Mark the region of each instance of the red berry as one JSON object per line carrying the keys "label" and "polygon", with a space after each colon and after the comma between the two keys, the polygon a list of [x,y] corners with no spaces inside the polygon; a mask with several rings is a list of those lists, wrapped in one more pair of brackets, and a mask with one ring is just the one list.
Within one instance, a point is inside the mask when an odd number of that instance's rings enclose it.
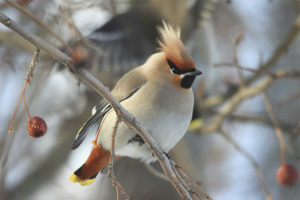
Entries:
{"label": "red berry", "polygon": [[35,116],[31,118],[27,121],[27,130],[29,134],[29,135],[35,138],[40,137],[46,134],[47,130],[47,125],[45,121],[41,118],[37,116]]}
{"label": "red berry", "polygon": [[34,0],[17,0],[17,3],[21,5],[27,5],[33,1]]}
{"label": "red berry", "polygon": [[286,164],[281,166],[280,166],[277,171],[277,182],[284,185],[291,185],[295,183],[298,179],[298,173],[296,169],[291,165]]}
{"label": "red berry", "polygon": [[73,63],[75,67],[85,67],[89,65],[91,59],[90,54],[87,48],[84,46],[80,44],[75,44],[70,51],[70,55],[72,59]]}

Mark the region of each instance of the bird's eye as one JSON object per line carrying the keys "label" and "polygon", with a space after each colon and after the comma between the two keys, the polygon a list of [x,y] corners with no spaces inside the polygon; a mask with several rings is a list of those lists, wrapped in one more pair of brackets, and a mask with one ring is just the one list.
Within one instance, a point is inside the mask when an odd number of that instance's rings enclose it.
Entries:
{"label": "bird's eye", "polygon": [[185,72],[179,69],[173,62],[168,59],[167,60],[168,64],[171,72],[174,74],[180,75],[185,73]]}

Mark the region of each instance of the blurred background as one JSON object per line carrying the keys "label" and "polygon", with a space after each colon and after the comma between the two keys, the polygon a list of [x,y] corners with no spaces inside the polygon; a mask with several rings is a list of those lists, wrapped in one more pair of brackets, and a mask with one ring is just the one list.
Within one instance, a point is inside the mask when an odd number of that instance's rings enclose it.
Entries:
{"label": "blurred background", "polygon": [[[205,127],[210,124],[243,85],[241,80],[247,79],[257,73],[256,69],[272,60],[267,70],[244,87],[254,87],[278,69],[289,70],[299,70],[300,48],[300,38],[297,34],[300,28],[300,0],[254,0],[250,1],[230,0],[88,0],[17,1],[0,1],[0,11],[7,15],[23,27],[69,54],[80,45],[88,55],[84,63],[91,72],[111,88],[120,77],[130,69],[143,63],[148,56],[157,50],[157,26],[161,24],[162,19],[181,28],[183,41],[203,74],[194,85],[196,100],[195,117],[198,121],[198,127],[188,132],[169,154],[214,200],[251,200],[266,199],[264,186],[276,200],[284,199],[295,200],[300,198],[300,181],[291,186],[283,186],[276,181],[276,172],[281,163],[280,146],[261,94],[245,99],[222,120],[221,126],[230,138],[246,152],[246,156],[238,150],[216,130],[206,131]],[[46,135],[38,139],[30,137],[26,130],[27,118],[22,101],[18,109],[12,135],[7,133],[17,101],[22,90],[24,82],[34,51],[33,46],[0,23],[0,186],[0,199],[9,200],[96,199],[106,200],[117,199],[110,180],[106,175],[100,175],[92,185],[83,187],[69,181],[69,175],[85,161],[92,147],[90,142],[95,135],[91,134],[78,149],[72,151],[71,146],[78,129],[89,116],[92,108],[100,99],[98,94],[78,81],[68,69],[51,59],[46,53],[42,52],[30,84],[26,90],[26,98],[31,116],[40,116],[47,122],[48,130]],[[284,135],[286,161],[300,171],[300,165],[300,121],[300,76],[296,78],[287,78],[274,81],[265,91],[270,99],[274,114]],[[115,174],[128,195],[134,200],[140,199],[151,200],[181,199],[170,183],[153,175],[141,161],[124,158],[115,162]],[[65,42],[59,41],[17,9],[11,3],[19,5],[41,21]],[[257,164],[263,175],[266,185],[261,185],[252,162]],[[235,41],[242,33],[243,37],[237,45]],[[160,171],[158,162],[151,165]],[[238,70],[233,66],[239,66],[249,70]]]}

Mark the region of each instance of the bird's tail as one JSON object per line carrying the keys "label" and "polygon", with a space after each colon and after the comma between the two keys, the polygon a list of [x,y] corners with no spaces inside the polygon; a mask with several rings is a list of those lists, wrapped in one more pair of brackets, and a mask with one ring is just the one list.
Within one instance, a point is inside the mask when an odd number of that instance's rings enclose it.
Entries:
{"label": "bird's tail", "polygon": [[92,183],[100,170],[101,170],[107,166],[109,162],[110,158],[110,151],[105,150],[102,146],[98,145],[96,145],[93,149],[91,153],[85,163],[70,176],[70,181],[79,183],[82,185],[88,185]]}

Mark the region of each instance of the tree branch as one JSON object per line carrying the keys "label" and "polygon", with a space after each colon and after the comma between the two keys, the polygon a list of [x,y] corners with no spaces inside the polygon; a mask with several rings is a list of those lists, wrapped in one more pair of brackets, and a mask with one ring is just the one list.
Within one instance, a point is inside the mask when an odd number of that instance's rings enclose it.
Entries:
{"label": "tree branch", "polygon": [[244,149],[239,146],[237,142],[236,142],[223,130],[219,130],[220,135],[228,142],[239,152],[249,161],[255,170],[257,177],[259,181],[262,186],[263,190],[265,194],[265,199],[268,200],[272,200],[272,197],[266,184],[265,177],[264,179],[263,173],[259,165],[250,154],[245,151]]}
{"label": "tree branch", "polygon": [[[298,35],[300,31],[300,14],[299,14],[296,19],[294,24],[286,38],[279,44],[270,58],[256,70],[251,69],[249,68],[245,70],[251,71],[256,73],[251,76],[246,80],[245,81],[245,86],[249,86],[255,81],[262,75],[267,73],[268,75],[268,70],[274,66],[284,54],[288,49]],[[226,95],[219,95],[213,96],[203,100],[201,103],[200,108],[210,108],[222,105],[225,102],[230,98],[235,95],[237,91],[235,89],[231,89]],[[235,67],[239,69],[243,69],[245,67],[238,66],[234,66],[236,65],[232,62],[228,63],[221,63],[225,65],[230,65]],[[218,67],[221,64],[217,64]]]}
{"label": "tree branch", "polygon": [[53,46],[40,38],[32,33],[24,29],[18,25],[4,14],[0,12],[0,22],[12,30],[17,33],[22,37],[35,46],[40,49],[43,50],[48,53],[51,57],[60,62],[71,68],[72,72],[74,69],[72,65],[72,61],[70,57],[63,53]]}
{"label": "tree branch", "polygon": [[280,145],[280,149],[282,162],[283,165],[287,163],[286,161],[285,152],[285,143],[282,130],[279,125],[279,124],[276,119],[274,114],[273,111],[270,99],[269,98],[265,92],[264,91],[263,95],[266,108],[268,114],[273,124],[276,135],[278,139]]}
{"label": "tree branch", "polygon": [[17,4],[8,0],[4,0],[6,3],[18,10],[22,13],[27,16],[33,21],[45,30],[52,36],[60,42],[63,46],[67,46],[67,43],[58,35],[54,32],[46,25],[40,20],[25,9]]}
{"label": "tree branch", "polygon": [[259,67],[259,72],[254,74],[246,81],[246,85],[248,85],[250,84],[258,78],[261,74],[269,69],[274,66],[275,66],[276,63],[287,50],[290,46],[297,36],[300,30],[300,14],[299,14],[296,19],[294,25],[291,29],[288,35],[285,39],[276,49],[271,57],[266,63]]}
{"label": "tree branch", "polygon": [[239,90],[232,98],[228,100],[228,103],[223,106],[219,112],[219,113],[213,120],[209,125],[204,126],[199,130],[202,132],[207,132],[205,133],[216,131],[219,129],[225,117],[234,112],[237,107],[239,106],[242,101],[246,99],[261,93],[262,92],[273,83],[280,78],[288,77],[293,78],[299,78],[300,76],[300,71],[298,70],[279,70],[266,77],[262,80],[255,86],[251,87],[246,87]]}

